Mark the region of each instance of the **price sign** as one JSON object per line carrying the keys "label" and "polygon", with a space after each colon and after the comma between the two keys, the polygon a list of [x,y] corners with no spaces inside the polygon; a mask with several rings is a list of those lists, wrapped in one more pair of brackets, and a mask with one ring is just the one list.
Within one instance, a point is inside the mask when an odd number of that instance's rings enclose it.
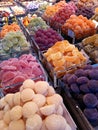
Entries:
{"label": "price sign", "polygon": [[68,36],[72,38],[73,39],[72,42],[74,45],[75,41],[75,35],[74,31],[73,31],[70,29],[68,29]]}
{"label": "price sign", "polygon": [[75,36],[74,32],[72,30],[68,29],[68,36],[71,36],[69,37],[74,38]]}

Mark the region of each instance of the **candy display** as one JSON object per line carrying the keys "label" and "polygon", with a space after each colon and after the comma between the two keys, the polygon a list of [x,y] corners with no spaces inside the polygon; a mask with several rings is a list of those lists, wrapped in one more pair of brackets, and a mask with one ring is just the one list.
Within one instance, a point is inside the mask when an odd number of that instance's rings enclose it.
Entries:
{"label": "candy display", "polygon": [[48,5],[43,15],[43,16],[46,21],[49,21],[50,18],[54,16],[56,12],[58,12],[59,9],[66,6],[66,2],[65,1],[61,1],[53,5],[49,6]]}
{"label": "candy display", "polygon": [[[65,128],[69,130],[76,130],[76,127],[67,110],[64,106],[62,97],[58,94],[55,93],[55,91],[47,82],[43,81],[39,81],[35,83],[33,80],[28,79],[23,82],[23,84],[20,89],[21,89],[21,91],[14,94],[8,94],[0,100],[0,113],[2,113],[2,116],[0,116],[0,128],[4,129],[17,130],[28,130],[32,129],[37,130],[42,130],[46,129],[50,130],[54,129],[55,130],[65,130]],[[66,113],[64,116],[64,112]],[[27,85],[31,84],[30,85],[30,86]],[[5,108],[8,107],[8,109]],[[56,121],[55,122],[55,123],[52,122]],[[32,89],[31,87],[32,85]]]}
{"label": "candy display", "polygon": [[38,9],[39,5],[39,3],[35,1],[34,3],[34,1],[29,3],[26,5],[26,8],[30,10],[34,10]]}
{"label": "candy display", "polygon": [[22,23],[26,26],[30,25],[29,24],[32,19],[37,17],[36,13],[35,15],[34,13],[32,16],[25,16],[22,21]]}
{"label": "candy display", "polygon": [[24,8],[23,8],[19,6],[12,6],[11,8],[13,11],[15,15],[21,15],[25,14],[25,12]]}
{"label": "candy display", "polygon": [[46,30],[40,29],[39,30],[35,32],[34,38],[41,51],[46,50],[52,46],[58,41],[61,41],[63,39],[57,32],[50,28]]}
{"label": "candy display", "polygon": [[0,0],[0,130],[79,130],[98,130],[98,63],[98,21],[98,0],[33,0],[35,1],[27,0]]}
{"label": "candy display", "polygon": [[3,39],[2,40],[1,44],[2,48],[0,50],[0,55],[6,55],[4,56],[10,55],[15,53],[20,52],[27,50],[29,50],[30,45],[29,44],[26,39],[23,33],[19,31],[15,32],[14,32],[10,31],[12,32],[7,33]]}
{"label": "candy display", "polygon": [[21,30],[18,24],[17,23],[13,23],[10,25],[5,25],[3,26],[0,34],[0,38],[3,38],[8,32],[13,31],[20,31]]}
{"label": "candy display", "polygon": [[89,20],[85,17],[81,15],[77,16],[75,15],[71,15],[69,19],[65,21],[67,22],[62,26],[62,33],[64,34],[68,34],[68,29],[73,31],[75,33],[75,37],[78,39],[79,39],[92,35],[96,33],[95,26],[95,24],[90,20]]}
{"label": "candy display", "polygon": [[75,3],[68,3],[70,4],[66,4],[65,7],[60,8],[62,9],[59,9],[57,13],[56,12],[54,16],[53,17],[52,19],[51,17],[50,24],[53,28],[58,29],[65,23],[67,19],[69,19],[72,14],[76,14],[75,13],[77,9],[77,7],[73,4]]}
{"label": "candy display", "polygon": [[27,79],[30,78],[37,78],[39,76],[44,75],[44,73],[40,65],[36,59],[36,57],[35,57],[30,54],[24,54],[18,58],[11,58],[7,60],[1,62],[0,65],[0,76],[1,86],[4,87],[8,86],[22,82]]}
{"label": "candy display", "polygon": [[13,4],[13,3],[9,1],[5,2],[7,1],[3,1],[1,2],[0,0],[0,4],[1,8],[3,6],[12,6]]}
{"label": "candy display", "polygon": [[91,20],[94,20],[98,22],[98,13],[95,13],[91,18]]}
{"label": "candy display", "polygon": [[88,18],[89,20],[94,14],[94,12],[92,8],[90,7],[85,6],[83,7],[79,7],[76,12],[76,15],[83,15],[83,16]]}
{"label": "candy display", "polygon": [[98,63],[98,34],[96,34],[94,35],[84,39],[82,42],[83,49],[85,50],[88,55],[92,58],[94,62]]}
{"label": "candy display", "polygon": [[30,33],[30,34],[34,34],[36,30],[37,31],[39,29],[47,29],[48,27],[48,26],[44,20],[40,17],[35,17],[37,18],[32,19],[27,27]]}
{"label": "candy display", "polygon": [[59,41],[55,43],[56,44],[52,46],[52,47],[48,49],[46,53],[44,53],[44,55],[49,63],[53,66],[55,72],[59,73],[59,74],[63,72],[61,71],[65,72],[71,67],[84,64],[85,62],[86,64],[86,57],[82,54],[83,53],[79,51],[78,48],[77,48],[73,45],[71,44],[66,40],[62,41]]}
{"label": "candy display", "polygon": [[98,1],[96,0],[71,0],[73,3],[74,1],[78,8],[79,7],[84,7],[82,8],[86,7],[90,7],[92,11],[93,8],[93,12],[97,6],[98,8]]}
{"label": "candy display", "polygon": [[5,12],[11,13],[11,11],[9,7],[0,7],[0,11],[7,11]]}
{"label": "candy display", "polygon": [[63,81],[68,87],[69,92],[71,93],[74,98],[78,103],[83,111],[88,120],[94,125],[94,124],[96,125],[98,118],[98,109],[97,111],[98,100],[97,96],[98,90],[98,67],[92,67],[91,65],[87,65],[82,68],[78,69],[73,73],[75,74],[68,74],[68,73],[63,77]]}

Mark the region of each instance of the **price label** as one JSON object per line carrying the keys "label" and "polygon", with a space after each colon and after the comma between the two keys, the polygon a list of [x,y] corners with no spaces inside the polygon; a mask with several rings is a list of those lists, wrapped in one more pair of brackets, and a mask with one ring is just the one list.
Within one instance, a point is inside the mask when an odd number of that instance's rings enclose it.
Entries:
{"label": "price label", "polygon": [[75,36],[74,32],[72,30],[68,29],[68,36],[71,36],[69,37],[74,38]]}

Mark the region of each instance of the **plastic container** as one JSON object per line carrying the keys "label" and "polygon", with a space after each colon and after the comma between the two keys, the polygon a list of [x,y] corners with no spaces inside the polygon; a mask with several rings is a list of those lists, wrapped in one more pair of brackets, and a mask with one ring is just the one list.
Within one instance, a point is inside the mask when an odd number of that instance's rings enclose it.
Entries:
{"label": "plastic container", "polygon": [[[10,81],[10,85],[6,86],[4,84],[6,83],[1,82],[0,86],[1,86],[3,93],[6,94],[11,92],[15,92],[19,91],[19,89],[22,84],[22,82],[18,82],[17,80],[17,83],[13,84],[12,85]],[[43,81],[47,81],[48,80],[46,72],[43,67],[42,65],[35,55],[33,54],[33,55],[35,58],[35,62],[39,65],[38,68],[40,68],[41,72],[41,74],[37,75],[39,74],[34,73],[34,75],[37,76],[33,78],[32,76],[31,78],[32,80],[37,81],[42,80]],[[16,58],[22,56],[22,54],[21,54],[16,57],[17,56],[13,57]],[[31,54],[32,56],[32,53],[29,52],[28,55]],[[15,70],[17,71],[13,71],[16,72],[18,73],[18,70]],[[11,82],[15,77],[10,80]],[[26,55],[26,53],[23,54]],[[1,72],[2,70],[3,69],[0,70]],[[32,75],[33,77],[33,72]],[[20,72],[22,72],[21,70]],[[2,61],[1,62],[2,64]]]}
{"label": "plastic container", "polygon": [[[89,109],[93,109],[94,107],[94,109],[98,106],[93,107],[87,106],[86,105],[84,102],[84,95],[88,94],[92,94],[91,93],[95,95],[96,95],[97,91],[96,89],[96,92],[92,92],[89,87],[89,91],[91,92],[87,92],[87,93],[81,90],[83,89],[78,84],[79,92],[77,91],[78,92],[73,92],[72,88],[70,87],[72,86],[67,83],[69,81],[67,80],[66,82],[66,77],[64,78],[65,79],[64,82],[62,78],[61,80],[60,78],[58,82],[59,85],[62,89],[63,97],[64,95],[65,104],[67,104],[67,102],[71,104],[68,104],[68,107],[73,114],[74,116],[74,113],[77,117],[77,118],[75,117],[78,123],[80,123],[78,122],[82,123],[83,120],[85,126],[86,124],[87,128],[89,125],[89,127],[92,125],[93,128],[91,130],[96,128],[94,127],[98,127],[98,118],[97,120],[93,120],[91,121],[87,119],[83,112],[85,108]],[[98,71],[98,64],[96,64],[91,66],[95,69],[96,66]],[[75,71],[72,72],[72,71],[67,74],[75,74],[76,69]],[[77,69],[82,69],[81,67]],[[80,121],[80,117],[82,120],[82,121]],[[88,69],[91,71],[91,68]],[[83,70],[86,72],[85,70],[86,68]],[[77,116],[78,114],[79,116],[79,117]],[[93,102],[92,100],[91,103]],[[81,73],[82,75],[82,72]],[[70,75],[69,76],[70,78]],[[90,103],[90,100],[89,101]],[[89,129],[90,130],[90,128]]]}
{"label": "plastic container", "polygon": [[82,41],[79,45],[80,47],[84,49],[84,50],[88,55],[91,59],[93,63],[98,63],[98,50],[97,41],[98,37],[97,39],[98,35],[98,34],[96,34],[94,35],[89,37],[82,40]]}
{"label": "plastic container", "polygon": [[66,68],[66,67],[62,69],[64,70],[59,71],[55,71],[52,65],[49,63],[44,55],[45,52],[41,52],[40,55],[41,62],[42,62],[48,73],[52,79],[54,84],[54,87],[57,87],[58,85],[58,79],[59,79],[65,74],[68,72],[75,70],[79,67],[81,67],[89,63],[90,63],[89,57],[87,55],[82,49],[81,51],[86,58],[87,60],[85,63],[77,64],[78,65],[74,64],[73,66]]}
{"label": "plastic container", "polygon": [[[60,105],[62,106],[63,110],[63,115],[62,115],[66,120],[69,125],[70,125],[71,129],[72,130],[76,130],[77,128],[77,126],[71,116],[66,107],[65,105],[64,107],[63,101]],[[6,95],[2,95],[3,91],[2,90],[0,94],[4,97]],[[12,91],[11,93],[13,93]],[[46,97],[46,96],[45,95],[45,97]]]}
{"label": "plastic container", "polygon": [[22,17],[26,16],[26,10],[22,7],[17,5],[15,6],[10,7],[13,13],[16,17]]}

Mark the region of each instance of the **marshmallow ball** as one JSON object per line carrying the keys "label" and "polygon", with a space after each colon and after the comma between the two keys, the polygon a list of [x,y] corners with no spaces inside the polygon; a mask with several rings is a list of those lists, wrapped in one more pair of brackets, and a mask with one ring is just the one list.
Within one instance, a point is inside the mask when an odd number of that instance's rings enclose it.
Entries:
{"label": "marshmallow ball", "polygon": [[37,107],[41,107],[46,103],[46,99],[44,95],[40,94],[35,94],[33,98],[33,101],[39,106]]}
{"label": "marshmallow ball", "polygon": [[22,102],[26,102],[32,100],[32,99],[34,95],[34,91],[32,89],[28,88],[26,89],[24,89],[21,93],[21,98]]}
{"label": "marshmallow ball", "polygon": [[9,130],[25,130],[25,125],[23,120],[21,118],[20,120],[12,121],[10,122],[9,126]]}
{"label": "marshmallow ball", "polygon": [[37,104],[32,101],[30,102],[28,102],[23,105],[23,115],[25,118],[29,118],[30,116],[35,114],[38,110],[38,108]]}
{"label": "marshmallow ball", "polygon": [[46,96],[48,92],[48,90],[49,84],[47,82],[43,81],[37,81],[39,82],[35,83],[34,90],[37,94],[41,94]]}
{"label": "marshmallow ball", "polygon": [[27,119],[26,124],[26,130],[40,130],[42,126],[42,121],[41,117],[37,114],[35,114],[35,115]]}
{"label": "marshmallow ball", "polygon": [[33,89],[34,87],[35,82],[31,79],[28,79],[24,81],[23,84],[23,89],[28,88],[29,88]]}
{"label": "marshmallow ball", "polygon": [[10,111],[10,116],[11,120],[19,120],[22,116],[22,107],[20,106],[17,106],[13,107]]}

